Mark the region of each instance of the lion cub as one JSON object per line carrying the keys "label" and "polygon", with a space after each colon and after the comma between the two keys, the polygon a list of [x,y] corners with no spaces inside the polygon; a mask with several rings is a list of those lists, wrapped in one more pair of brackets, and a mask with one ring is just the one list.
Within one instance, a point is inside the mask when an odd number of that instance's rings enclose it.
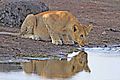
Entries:
{"label": "lion cub", "polygon": [[45,11],[47,12],[43,12],[35,15],[31,14],[27,15],[27,16],[23,23],[21,27],[20,35],[25,38],[31,38],[37,40],[43,40],[48,41],[52,40],[52,43],[58,45],[58,44],[62,45],[63,43],[66,44],[74,44],[74,41],[78,43],[80,47],[81,46],[85,46],[84,45],[86,41],[85,38],[88,34],[91,31],[92,27],[93,26],[89,25],[88,26],[80,24],[77,18],[70,13],[71,12],[65,11]]}

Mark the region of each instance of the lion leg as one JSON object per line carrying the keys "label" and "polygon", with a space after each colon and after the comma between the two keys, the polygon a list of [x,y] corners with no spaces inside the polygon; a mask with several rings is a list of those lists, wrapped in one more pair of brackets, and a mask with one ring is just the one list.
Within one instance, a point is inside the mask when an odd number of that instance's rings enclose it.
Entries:
{"label": "lion leg", "polygon": [[33,34],[33,28],[31,27],[25,27],[21,28],[20,36],[21,34],[21,36],[24,35],[29,34]]}
{"label": "lion leg", "polygon": [[24,34],[26,35],[21,35],[22,38],[32,38],[34,36],[31,34]]}
{"label": "lion leg", "polygon": [[50,36],[53,44],[58,45],[58,44],[62,45],[62,42],[58,34],[56,34],[52,32],[51,34],[50,32]]}
{"label": "lion leg", "polygon": [[32,27],[28,27],[26,33],[29,34],[33,34],[33,27],[31,26]]}
{"label": "lion leg", "polygon": [[26,34],[27,27],[22,25],[21,29],[19,33],[21,34],[19,35],[23,35]]}
{"label": "lion leg", "polygon": [[40,37],[37,35],[30,34],[26,34],[21,36],[23,38],[29,38],[35,40],[40,40]]}
{"label": "lion leg", "polygon": [[61,42],[60,36],[52,31],[49,30],[50,36],[53,44],[58,45],[58,44],[62,45],[62,40]]}
{"label": "lion leg", "polygon": [[25,33],[21,32],[21,34],[20,34],[22,38],[30,38],[34,39],[33,30],[33,28],[31,27],[26,28],[26,31],[23,32]]}
{"label": "lion leg", "polygon": [[64,44],[74,44],[74,41],[71,39],[70,38],[67,34],[63,34],[65,35],[62,35],[62,39]]}
{"label": "lion leg", "polygon": [[60,35],[56,33],[52,30],[51,31],[50,25],[49,27],[46,23],[46,26],[50,35],[51,39],[53,44],[58,45],[58,44],[62,45],[62,40],[60,39]]}

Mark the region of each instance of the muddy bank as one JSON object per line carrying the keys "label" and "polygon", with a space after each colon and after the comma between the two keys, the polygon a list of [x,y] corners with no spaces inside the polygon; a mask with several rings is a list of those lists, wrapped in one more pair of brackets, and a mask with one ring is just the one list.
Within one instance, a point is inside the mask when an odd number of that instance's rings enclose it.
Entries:
{"label": "muddy bank", "polygon": [[[78,44],[70,45],[58,45],[58,46],[51,43],[51,40],[50,42],[46,41],[38,41],[30,39],[20,38],[22,37],[8,35],[0,34],[0,60],[6,60],[15,59],[19,57],[23,57],[27,56],[30,57],[41,56],[45,56],[50,55],[48,56],[54,55],[52,56],[59,55],[64,55],[64,56],[68,54],[73,52],[74,51],[80,51],[76,48],[79,48]],[[0,27],[0,31],[14,32],[18,33],[16,32],[19,32],[19,29],[17,28],[6,28]],[[106,45],[102,44],[102,43],[99,45],[89,42],[88,45],[84,46],[87,47],[103,47],[112,46],[108,44]],[[113,47],[120,46],[120,45],[112,45]]]}
{"label": "muddy bank", "polygon": [[[15,36],[1,34],[0,37],[0,60],[4,59],[5,56],[6,58],[7,59],[12,58],[16,58],[16,55],[20,56],[22,55],[26,56],[27,55],[32,56],[32,54],[37,55],[51,55],[64,54],[62,55],[69,53],[70,53],[77,50],[76,48],[79,46],[77,44],[73,45],[59,45],[57,46],[52,44],[50,40],[50,42],[40,41],[36,41],[31,39],[27,39]],[[6,28],[0,27],[0,31],[15,32],[19,32],[19,29],[17,28]]]}
{"label": "muddy bank", "polygon": [[[90,33],[88,37],[88,46],[85,47],[93,47],[100,46],[105,47],[113,45],[117,45],[120,46],[120,8],[120,4],[119,6],[120,1],[118,0],[97,0],[61,0],[40,0],[47,4],[50,8],[50,10],[67,10],[74,14],[82,24],[93,24],[93,29]],[[21,54],[42,54],[47,54],[51,55],[60,54],[66,54],[66,53],[74,51],[78,46],[77,44],[73,45],[67,45],[57,46],[50,43],[52,42],[37,41],[29,39],[24,39],[19,37],[7,35],[0,35],[0,60],[8,59],[12,58],[16,58],[16,55]],[[3,27],[1,25],[0,30],[0,31],[19,32],[19,28],[15,28]]]}

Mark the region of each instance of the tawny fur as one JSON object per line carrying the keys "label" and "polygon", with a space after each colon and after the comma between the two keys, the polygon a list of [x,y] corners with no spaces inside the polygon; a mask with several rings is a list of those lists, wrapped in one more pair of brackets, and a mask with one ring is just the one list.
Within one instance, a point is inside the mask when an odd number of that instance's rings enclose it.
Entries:
{"label": "tawny fur", "polygon": [[80,46],[84,46],[84,45],[86,42],[86,37],[90,31],[91,31],[92,27],[93,26],[89,25],[88,26],[80,24],[77,18],[70,13],[71,12],[65,11],[45,11],[47,12],[43,12],[35,15],[31,14],[27,15],[27,16],[24,21],[21,27],[20,33],[21,37],[27,38],[31,38],[37,40],[43,40],[48,41],[52,40],[52,43],[57,45],[60,44],[60,45],[63,44],[74,44],[74,41],[78,43]]}
{"label": "tawny fur", "polygon": [[33,60],[30,62],[23,63],[23,69],[26,73],[30,74],[31,73],[35,73],[41,76],[54,78],[55,77],[63,78],[64,77],[70,77],[78,72],[85,70],[83,71],[87,72],[91,72],[91,71],[88,64],[88,60],[87,53],[83,52],[79,52],[79,54],[73,57],[72,57],[70,61],[64,60],[50,60],[52,59],[48,60],[50,59],[46,60]]}

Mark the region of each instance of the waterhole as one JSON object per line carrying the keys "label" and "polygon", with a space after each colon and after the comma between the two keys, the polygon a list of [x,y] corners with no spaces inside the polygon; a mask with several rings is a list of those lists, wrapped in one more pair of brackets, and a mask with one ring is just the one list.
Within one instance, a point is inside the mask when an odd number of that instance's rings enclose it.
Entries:
{"label": "waterhole", "polygon": [[97,47],[95,48],[85,48],[84,51],[74,52],[71,54],[70,54],[63,56],[37,57],[25,57],[21,59],[17,60],[14,60],[0,61],[0,80],[120,80],[120,59],[120,47],[109,47],[103,48]]}

